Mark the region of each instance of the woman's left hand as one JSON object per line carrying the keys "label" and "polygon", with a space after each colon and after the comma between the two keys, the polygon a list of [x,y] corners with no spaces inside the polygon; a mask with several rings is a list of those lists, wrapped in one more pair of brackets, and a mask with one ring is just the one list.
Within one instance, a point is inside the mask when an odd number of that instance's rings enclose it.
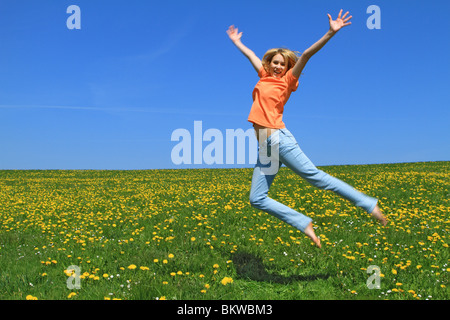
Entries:
{"label": "woman's left hand", "polygon": [[338,31],[343,27],[347,26],[351,24],[351,22],[347,22],[352,18],[352,16],[346,17],[349,13],[348,11],[341,17],[342,12],[343,10],[341,9],[338,16],[336,20],[332,20],[332,18],[330,14],[328,14],[329,20],[330,28],[333,32],[337,32]]}

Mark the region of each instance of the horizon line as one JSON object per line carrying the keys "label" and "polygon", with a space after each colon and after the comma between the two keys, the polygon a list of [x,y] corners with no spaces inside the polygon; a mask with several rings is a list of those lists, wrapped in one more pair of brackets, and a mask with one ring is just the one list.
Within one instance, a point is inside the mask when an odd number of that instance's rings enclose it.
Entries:
{"label": "horizon line", "polygon": [[[0,169],[0,171],[143,171],[166,170],[189,170],[228,169],[254,169],[254,166],[240,167],[212,167],[214,166],[206,167],[200,167],[201,165],[198,167],[168,168],[158,168],[136,169],[73,169],[59,169],[55,168],[49,169],[36,169],[38,168],[30,169]],[[377,165],[410,164],[421,163],[450,162],[450,160],[429,160],[427,161],[410,161],[392,162],[372,163],[350,164],[333,164],[317,165],[317,167],[345,166],[362,166]],[[281,168],[287,168],[284,164]]]}

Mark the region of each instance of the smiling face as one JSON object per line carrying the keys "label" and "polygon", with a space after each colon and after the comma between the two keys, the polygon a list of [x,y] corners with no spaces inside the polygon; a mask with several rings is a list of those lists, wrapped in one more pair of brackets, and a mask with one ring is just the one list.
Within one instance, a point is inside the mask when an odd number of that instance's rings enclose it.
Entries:
{"label": "smiling face", "polygon": [[265,71],[271,76],[278,78],[282,77],[286,74],[289,69],[293,68],[297,61],[299,56],[298,56],[296,51],[292,51],[288,49],[284,48],[274,48],[268,50],[264,55],[261,61]]}
{"label": "smiling face", "polygon": [[284,58],[281,54],[277,53],[272,59],[269,65],[269,71],[270,75],[277,78],[281,78],[286,72],[286,63]]}

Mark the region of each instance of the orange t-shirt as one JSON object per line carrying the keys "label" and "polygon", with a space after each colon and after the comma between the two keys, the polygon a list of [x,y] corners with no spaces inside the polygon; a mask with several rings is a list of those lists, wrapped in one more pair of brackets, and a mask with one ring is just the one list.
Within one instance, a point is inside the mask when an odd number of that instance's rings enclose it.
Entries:
{"label": "orange t-shirt", "polygon": [[298,86],[298,79],[292,73],[292,69],[288,70],[282,78],[278,78],[271,76],[263,67],[259,70],[258,75],[260,78],[253,91],[253,104],[247,121],[266,127],[280,129],[285,128],[282,118],[284,107],[289,98],[291,93],[297,90]]}

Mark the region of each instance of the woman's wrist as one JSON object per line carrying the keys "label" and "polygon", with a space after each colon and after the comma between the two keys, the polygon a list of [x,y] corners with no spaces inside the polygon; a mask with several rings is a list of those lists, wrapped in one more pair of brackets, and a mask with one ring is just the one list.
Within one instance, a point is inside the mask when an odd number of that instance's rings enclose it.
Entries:
{"label": "woman's wrist", "polygon": [[338,31],[335,31],[330,28],[327,33],[327,35],[331,37],[335,35],[337,32]]}

